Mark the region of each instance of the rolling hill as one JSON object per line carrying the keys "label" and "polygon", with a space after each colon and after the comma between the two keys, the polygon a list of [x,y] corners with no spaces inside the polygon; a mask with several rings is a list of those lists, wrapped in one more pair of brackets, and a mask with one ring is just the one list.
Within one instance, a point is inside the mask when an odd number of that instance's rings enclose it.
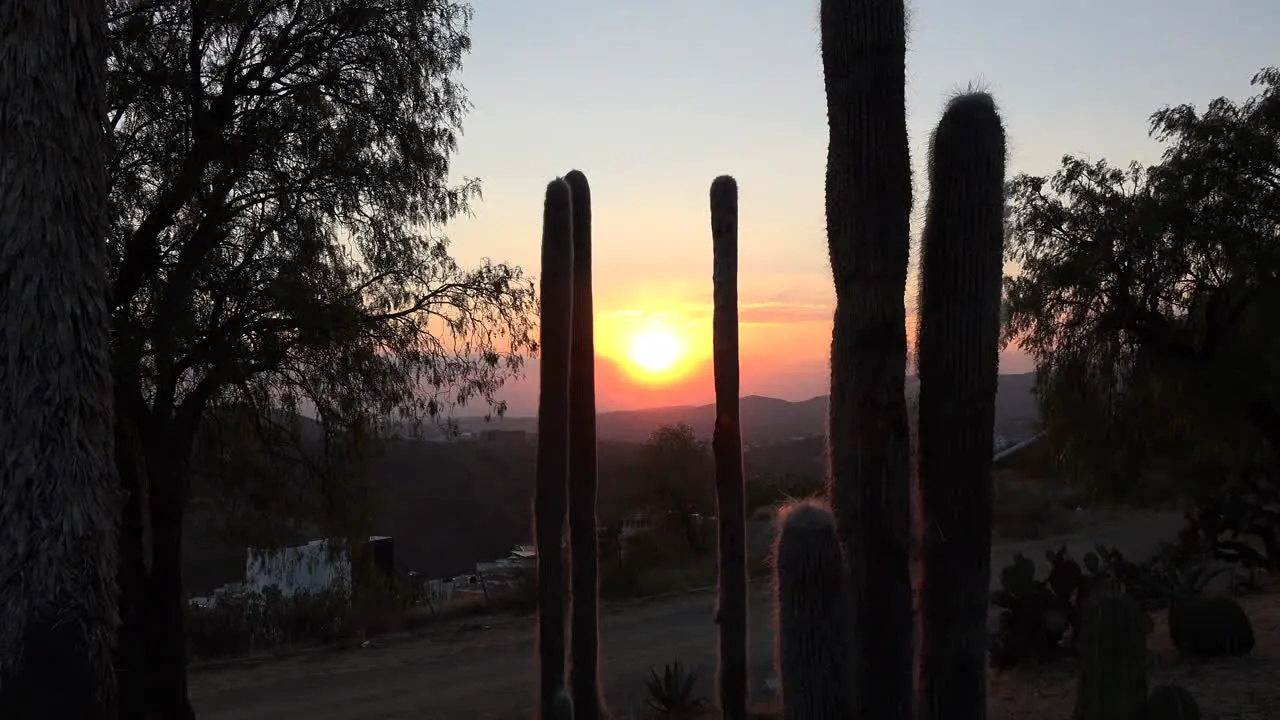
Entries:
{"label": "rolling hill", "polygon": [[[797,437],[825,434],[827,396],[796,402],[758,396],[748,396],[741,399],[740,409],[744,442],[751,444],[770,443]],[[680,422],[688,424],[701,436],[709,439],[715,415],[714,405],[678,406],[599,413],[596,432],[603,439],[642,443],[654,429],[662,425]],[[996,425],[1000,432],[1011,437],[1028,435],[1036,420],[1036,408],[1032,393],[1034,374],[1001,375],[997,400]],[[482,417],[457,419],[460,431],[476,432],[485,429],[518,430],[535,433],[537,424],[535,417],[509,417],[486,422]],[[907,386],[908,395],[918,392],[918,380],[910,376]]]}

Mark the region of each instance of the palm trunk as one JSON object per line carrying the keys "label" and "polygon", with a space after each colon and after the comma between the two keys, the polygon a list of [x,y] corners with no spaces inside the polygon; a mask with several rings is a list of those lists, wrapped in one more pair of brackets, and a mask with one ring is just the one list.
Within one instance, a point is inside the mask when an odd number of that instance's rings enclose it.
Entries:
{"label": "palm trunk", "polygon": [[13,0],[0,8],[0,127],[5,128],[4,152],[0,154],[0,346],[7,355],[0,363],[0,542],[0,718],[115,718],[115,696],[109,645],[117,623],[114,535],[119,521],[111,456],[112,409],[109,372],[106,255],[106,190],[102,125],[104,117],[105,9],[102,0]]}

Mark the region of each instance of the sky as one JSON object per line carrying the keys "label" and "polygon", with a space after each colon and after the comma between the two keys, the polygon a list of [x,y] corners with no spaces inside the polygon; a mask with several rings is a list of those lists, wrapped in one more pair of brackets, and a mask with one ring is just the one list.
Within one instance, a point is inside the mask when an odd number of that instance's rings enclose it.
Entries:
{"label": "sky", "polygon": [[[536,278],[539,272],[542,200],[547,181],[576,168],[586,172],[592,187],[598,410],[711,402],[710,339],[712,253],[708,193],[712,178],[731,173],[740,185],[739,274],[742,392],[798,400],[827,393],[833,293],[826,246],[823,190],[826,131],[816,0],[794,3],[771,0],[536,0],[473,0],[472,47],[460,77],[472,101],[453,166],[454,176],[480,178],[484,199],[443,229],[458,260],[471,264],[483,258],[518,264]],[[1020,0],[916,0],[910,3],[907,108],[916,194],[912,231],[918,235],[927,190],[922,165],[929,133],[951,94],[975,82],[993,94],[1002,111],[1009,143],[1008,173],[1052,174],[1064,153],[1124,163],[1158,161],[1161,147],[1147,136],[1149,114],[1163,106],[1253,95],[1248,81],[1261,67],[1278,64],[1274,31],[1280,24],[1280,4],[1272,0],[1075,0],[1069,4]],[[534,414],[537,396],[537,361],[501,392],[513,415]],[[662,355],[662,340],[678,345],[674,366],[663,373],[645,372],[636,364],[636,339],[650,355]],[[1029,372],[1030,359],[1013,348],[1001,355],[1002,373]]]}

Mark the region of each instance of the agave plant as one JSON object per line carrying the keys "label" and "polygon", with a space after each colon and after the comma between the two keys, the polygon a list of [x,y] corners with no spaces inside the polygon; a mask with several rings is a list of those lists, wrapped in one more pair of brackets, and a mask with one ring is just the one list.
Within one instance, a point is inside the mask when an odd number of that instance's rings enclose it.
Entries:
{"label": "agave plant", "polygon": [[1170,598],[1193,596],[1197,596],[1203,593],[1209,584],[1217,577],[1231,570],[1231,567],[1223,567],[1213,568],[1207,564],[1199,564],[1182,568],[1167,566],[1166,569]]}
{"label": "agave plant", "polygon": [[648,695],[647,706],[662,717],[674,720],[690,720],[696,717],[706,708],[706,699],[696,695],[697,672],[682,666],[676,661],[665,664],[661,676],[653,666],[649,667],[645,682]]}

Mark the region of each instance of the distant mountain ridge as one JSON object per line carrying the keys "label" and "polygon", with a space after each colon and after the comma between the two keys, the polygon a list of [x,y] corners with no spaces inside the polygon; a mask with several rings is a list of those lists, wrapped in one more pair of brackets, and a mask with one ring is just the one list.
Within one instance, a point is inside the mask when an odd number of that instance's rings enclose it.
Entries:
{"label": "distant mountain ridge", "polygon": [[[741,397],[740,407],[744,443],[766,443],[825,433],[828,396],[820,396],[801,401],[790,401],[756,395]],[[692,406],[674,406],[598,413],[597,434],[602,439],[630,442],[642,442],[659,426],[680,422],[690,425],[699,436],[710,439],[716,413],[713,404]],[[1033,393],[1034,373],[1001,375],[996,406],[996,431],[1014,440],[1030,433],[1037,423],[1037,411]],[[473,416],[455,419],[462,432],[477,432],[485,429],[536,432],[537,417],[508,417],[488,421]],[[907,379],[907,394],[914,395],[918,390],[918,381],[914,376]]]}

